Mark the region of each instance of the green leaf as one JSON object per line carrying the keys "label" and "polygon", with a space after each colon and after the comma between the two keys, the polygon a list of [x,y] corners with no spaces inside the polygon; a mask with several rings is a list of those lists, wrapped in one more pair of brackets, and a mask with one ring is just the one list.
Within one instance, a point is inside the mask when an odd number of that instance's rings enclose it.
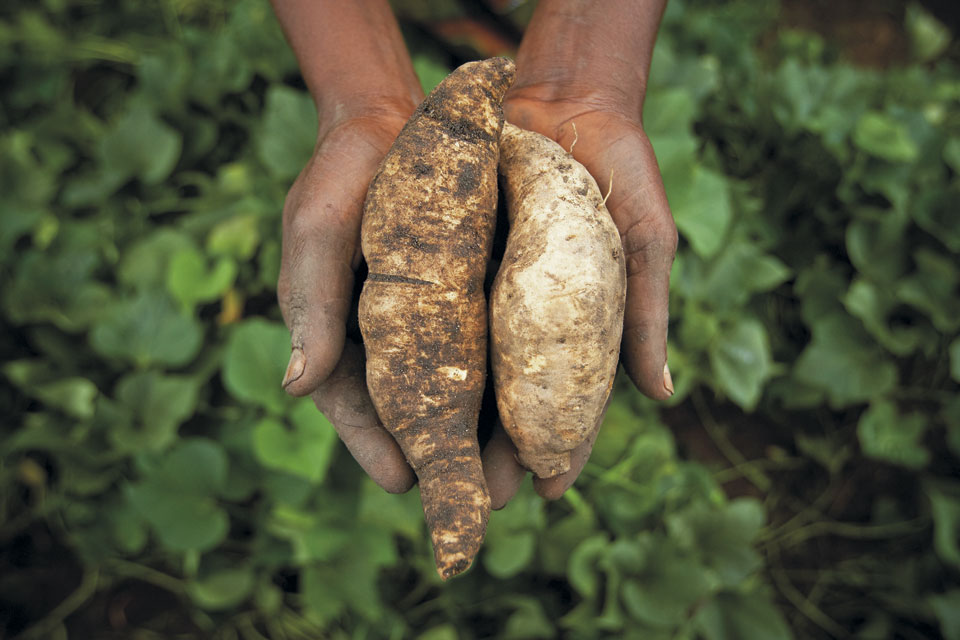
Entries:
{"label": "green leaf", "polygon": [[858,121],[852,133],[852,138],[855,145],[866,152],[877,157],[893,162],[911,162],[917,159],[919,155],[919,148],[915,141],[911,138],[906,126],[886,114],[875,111],[871,111],[862,115]]}
{"label": "green leaf", "polygon": [[412,61],[414,69],[421,83],[424,93],[428,94],[449,74],[451,70],[438,53],[420,51],[412,56]]}
{"label": "green leaf", "polygon": [[847,290],[849,283],[849,276],[841,266],[829,261],[821,254],[813,264],[800,272],[795,286],[795,290],[801,301],[801,315],[806,325],[814,327],[826,317],[844,311],[840,301]]}
{"label": "green leaf", "polygon": [[252,71],[236,35],[227,29],[221,29],[212,33],[197,32],[196,36],[203,38],[203,46],[197,47],[197,53],[192,63],[189,74],[189,95],[207,106],[216,106],[225,93],[239,92],[250,85]]}
{"label": "green leaf", "polygon": [[[576,547],[598,529],[595,516],[589,511],[579,509],[573,513],[559,521],[552,524],[543,531],[538,544],[538,548],[542,570],[548,574],[561,576],[565,574],[567,561]],[[568,490],[567,496],[571,495]]]}
{"label": "green leaf", "polygon": [[343,555],[354,541],[353,532],[340,521],[336,519],[335,514],[325,513],[313,513],[303,509],[279,505],[274,508],[267,523],[268,530],[274,535],[290,542],[293,548],[293,558],[299,564],[306,564],[317,561],[331,561],[337,557]]}
{"label": "green leaf", "polygon": [[534,557],[536,545],[536,538],[533,531],[520,531],[520,532],[505,534],[496,538],[493,544],[488,543],[483,557],[484,568],[494,577],[500,579],[505,579],[515,576],[528,566]]}
{"label": "green leaf", "polygon": [[190,236],[178,230],[164,227],[157,229],[132,244],[123,252],[118,271],[118,278],[125,285],[139,290],[163,287],[167,279],[168,267],[171,257],[184,249],[193,247],[193,241]]}
{"label": "green leaf", "polygon": [[943,158],[948,165],[956,174],[960,174],[960,137],[952,137],[944,144],[943,154]]}
{"label": "green leaf", "polygon": [[203,331],[201,325],[195,318],[181,314],[167,297],[152,291],[145,291],[135,297],[117,304],[111,315],[95,325],[90,335],[91,346],[102,356],[127,361],[140,367],[156,364],[178,367],[190,363],[200,350]]}
{"label": "green leaf", "polygon": [[917,269],[909,276],[900,280],[895,290],[896,296],[903,302],[920,310],[928,315],[936,328],[945,333],[951,333],[960,327],[960,297],[956,293],[960,278],[960,271],[955,260],[927,249],[919,249],[913,254]]}
{"label": "green leaf", "polygon": [[944,640],[960,640],[960,589],[953,589],[941,594],[929,595],[926,599],[938,619]]}
{"label": "green leaf", "polygon": [[872,404],[859,420],[857,430],[860,443],[865,454],[871,457],[915,469],[924,468],[930,459],[930,452],[920,443],[927,426],[927,420],[922,414],[914,413],[904,416],[899,414],[895,405],[887,401],[879,401]]}
{"label": "green leaf", "polygon": [[556,630],[537,599],[533,597],[516,596],[508,599],[509,606],[513,607],[514,611],[507,620],[502,638],[506,640],[524,640],[547,639],[556,637]]}
{"label": "green leaf", "polygon": [[928,482],[925,486],[925,491],[930,501],[934,526],[933,546],[938,556],[945,562],[955,568],[960,568],[960,484],[943,482]]}
{"label": "green leaf", "polygon": [[[308,611],[321,620],[327,620],[347,606],[366,618],[373,620],[382,617],[384,606],[381,602],[379,589],[381,569],[396,563],[397,557],[394,542],[388,533],[372,529],[360,529],[343,531],[348,538],[347,543],[333,560],[315,564],[302,572],[301,592]],[[344,580],[342,576],[350,576],[350,580]]]}
{"label": "green leaf", "polygon": [[103,316],[111,301],[111,291],[104,284],[93,279],[93,273],[99,266],[100,258],[92,248],[66,247],[54,253],[31,251],[19,259],[12,281],[5,285],[3,293],[4,310],[11,321],[18,325],[34,323],[50,322],[65,331],[74,332],[84,329]]}
{"label": "green leaf", "polygon": [[705,566],[715,571],[721,584],[727,587],[735,587],[762,566],[762,560],[751,544],[760,531],[765,519],[763,508],[758,501],[747,497],[732,501],[721,509],[712,508],[702,503],[696,503],[687,509],[667,516],[667,525],[671,538],[685,549],[701,558]]}
{"label": "green leaf", "polygon": [[147,184],[157,184],[169,176],[180,156],[181,146],[180,134],[157,117],[145,101],[135,101],[131,109],[124,113],[100,141],[98,149],[101,160],[101,169],[112,184],[118,185],[132,177],[137,177]]}
{"label": "green leaf", "polygon": [[697,610],[694,620],[697,628],[703,633],[705,640],[790,640],[793,636],[782,616],[769,598],[763,594],[730,592],[724,592],[718,594]]}
{"label": "green leaf", "polygon": [[358,518],[361,522],[390,532],[399,534],[413,541],[424,540],[424,519],[422,505],[416,493],[412,491],[399,495],[389,494],[367,477],[365,475],[361,485],[360,504]]}
{"label": "green leaf", "polygon": [[889,291],[863,279],[855,279],[843,301],[850,313],[860,319],[866,328],[886,349],[899,356],[906,356],[916,350],[921,338],[919,330],[914,327],[891,327],[889,318],[894,312],[898,302]]}
{"label": "green leaf", "polygon": [[281,247],[279,242],[275,241],[268,241],[263,244],[260,251],[257,259],[259,266],[258,281],[262,286],[271,291],[276,291],[281,262]]}
{"label": "green leaf", "polygon": [[647,554],[647,563],[641,574],[624,580],[620,596],[625,608],[632,618],[653,627],[668,628],[681,624],[694,604],[710,592],[711,582],[702,565],[694,559],[679,553],[669,542],[662,538],[649,538],[650,548]]}
{"label": "green leaf", "polygon": [[882,396],[896,385],[898,376],[896,368],[879,347],[865,335],[857,320],[845,314],[833,313],[819,319],[812,328],[813,339],[796,360],[793,372],[796,381],[825,391],[832,407],[840,408]]}
{"label": "green leaf", "polygon": [[176,252],[170,259],[166,281],[167,289],[181,304],[185,309],[190,310],[198,303],[211,301],[217,299],[233,284],[238,270],[236,262],[232,258],[226,257],[221,258],[210,268],[203,254],[195,248],[185,247]]}
{"label": "green leaf", "polygon": [[39,400],[48,406],[59,409],[71,417],[85,420],[94,416],[95,404],[99,392],[95,384],[86,378],[76,377],[59,378],[47,361],[36,359],[10,361],[3,365],[2,370],[5,376],[25,394]]}
{"label": "green leaf", "polygon": [[[960,190],[955,186],[959,186],[955,180],[953,188],[926,188],[920,193],[911,192],[908,208],[910,215],[919,227],[925,231],[954,253],[960,253],[960,227],[957,223],[956,203],[960,198]],[[896,248],[899,254],[903,254],[910,248],[910,244],[903,242],[903,236],[896,238],[899,244]]]}
{"label": "green leaf", "polygon": [[732,218],[732,212],[728,188],[725,177],[697,165],[691,173],[690,183],[681,190],[678,185],[667,192],[676,225],[681,235],[688,241],[695,252],[702,257],[709,257],[715,254],[722,246]]}
{"label": "green leaf", "polygon": [[207,250],[210,254],[230,257],[243,261],[252,258],[260,242],[260,236],[258,226],[258,218],[251,215],[238,215],[222,221],[212,228],[207,237],[206,245]]}
{"label": "green leaf", "polygon": [[41,219],[43,215],[41,211],[20,206],[9,202],[0,204],[0,260],[9,252],[20,238],[30,233]]}
{"label": "green leaf", "polygon": [[257,146],[258,156],[273,176],[280,180],[290,180],[296,177],[312,155],[317,135],[317,114],[313,103],[308,94],[282,85],[271,85],[266,94],[266,104]]}
{"label": "green leaf", "polygon": [[309,399],[301,399],[294,406],[290,414],[289,427],[271,418],[264,418],[253,429],[253,451],[260,463],[267,467],[302,477],[316,483],[322,482],[326,474],[338,438],[333,427],[317,409]]}
{"label": "green leaf", "polygon": [[775,371],[771,357],[769,343],[766,330],[760,322],[753,318],[745,317],[733,324],[723,328],[709,348],[709,355],[715,383],[737,404],[748,411],[755,408],[760,398],[766,381],[773,376]]}
{"label": "green leaf", "polygon": [[441,624],[426,631],[416,636],[416,640],[459,640],[460,636],[457,631],[455,626],[451,624]]}
{"label": "green leaf", "polygon": [[220,570],[190,582],[187,587],[187,591],[193,601],[202,608],[209,610],[224,610],[236,607],[249,597],[253,590],[254,584],[254,572],[248,567],[240,567]]}
{"label": "green leaf", "polygon": [[830,103],[827,99],[830,89],[830,73],[821,66],[813,65],[807,66],[794,58],[785,61],[776,71],[774,77],[774,88],[773,113],[777,120],[786,130],[788,134],[794,134],[802,128],[817,121],[816,115],[824,103]]}
{"label": "green leaf", "polygon": [[271,581],[267,579],[261,579],[257,584],[254,593],[254,600],[257,610],[264,614],[273,615],[279,613],[283,606],[283,591]]}
{"label": "green leaf", "polygon": [[694,173],[701,171],[697,154],[698,144],[697,138],[688,129],[677,132],[650,134],[650,141],[654,149],[664,186],[673,203],[674,193],[678,197],[693,184]]}
{"label": "green leaf", "polygon": [[631,440],[636,435],[640,421],[634,411],[620,394],[614,394],[603,420],[601,428],[590,457],[590,462],[604,468],[608,468],[614,465],[625,453]]}
{"label": "green leaf", "polygon": [[215,497],[227,478],[227,457],[221,447],[213,441],[197,438],[182,441],[163,458],[160,465],[137,482],[126,487],[126,496],[130,503],[151,526],[164,546],[173,551],[204,551],[218,545],[226,536],[228,529],[228,515],[219,505]]}
{"label": "green leaf", "polygon": [[919,3],[912,3],[907,6],[905,24],[906,29],[914,56],[920,61],[927,62],[933,60],[943,54],[951,43],[951,32],[945,25],[928,12]]}
{"label": "green leaf", "polygon": [[699,299],[712,303],[717,308],[743,306],[753,294],[768,291],[783,283],[790,275],[790,271],[778,258],[764,253],[754,244],[742,242],[728,244],[705,271],[703,277],[698,281],[694,295]]}
{"label": "green leaf", "polygon": [[487,529],[482,559],[484,566],[491,575],[503,579],[515,576],[528,566],[534,558],[536,547],[537,532],[542,528],[545,521],[543,500],[533,492],[532,485],[525,483],[504,509],[492,514]]}
{"label": "green leaf", "polygon": [[236,325],[228,339],[223,368],[223,380],[228,391],[237,399],[264,407],[275,415],[283,414],[289,398],[280,386],[285,370],[290,351],[290,339],[288,331],[282,325],[255,318]]}
{"label": "green leaf", "polygon": [[[644,102],[643,120],[645,133],[653,139],[662,134],[678,134],[691,131],[697,112],[697,106],[688,90],[677,88],[672,88],[653,92],[649,96]],[[660,158],[660,149],[654,144],[659,164]]]}
{"label": "green leaf", "polygon": [[879,282],[892,282],[906,271],[908,263],[906,248],[902,238],[908,226],[909,221],[906,216],[890,210],[879,213],[879,220],[858,219],[852,220],[846,230],[846,245],[851,261],[859,272]]}
{"label": "green leaf", "polygon": [[125,503],[120,503],[112,506],[107,513],[111,529],[111,537],[121,551],[132,554],[138,553],[146,546],[148,539],[148,531],[144,522],[130,505]]}
{"label": "green leaf", "polygon": [[599,561],[609,546],[609,541],[606,533],[598,533],[582,541],[570,555],[567,570],[568,579],[572,587],[584,598],[593,598],[598,594],[599,586]]}
{"label": "green leaf", "polygon": [[183,104],[185,91],[191,72],[189,59],[184,49],[171,42],[155,50],[144,53],[137,68],[137,72],[141,88],[152,104],[175,108]]}
{"label": "green leaf", "polygon": [[117,400],[129,410],[134,420],[132,424],[117,424],[109,433],[110,440],[122,451],[133,452],[164,449],[174,442],[179,426],[194,413],[200,384],[198,380],[184,376],[168,376],[156,371],[144,371],[129,374],[120,380],[115,393]]}

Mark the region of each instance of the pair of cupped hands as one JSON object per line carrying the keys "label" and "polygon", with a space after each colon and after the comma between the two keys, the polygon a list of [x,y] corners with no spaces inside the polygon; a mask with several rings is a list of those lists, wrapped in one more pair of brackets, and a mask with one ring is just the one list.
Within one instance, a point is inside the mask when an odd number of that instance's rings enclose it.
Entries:
{"label": "pair of cupped hands", "polygon": [[[311,395],[360,466],[384,489],[396,493],[408,491],[417,480],[398,445],[380,423],[366,389],[363,348],[346,335],[351,313],[355,313],[355,280],[363,259],[360,243],[362,210],[367,188],[380,163],[416,105],[412,101],[378,100],[374,97],[361,109],[321,119],[317,144],[312,157],[289,191],[283,210],[282,264],[278,286],[278,300],[292,339],[291,359],[282,385],[293,396]],[[613,178],[607,206],[622,238],[628,281],[621,359],[626,371],[641,392],[654,399],[667,399],[674,391],[666,361],[669,275],[678,240],[654,154],[638,115],[612,100],[592,95],[565,95],[563,89],[541,85],[513,87],[502,102],[507,121],[555,139],[589,170],[605,193]],[[516,449],[499,423],[481,454],[493,508],[502,508],[516,492],[527,471],[515,460]],[[597,434],[593,433],[572,455],[569,472],[549,479],[534,478],[534,488],[544,498],[557,499],[572,485],[588,459]],[[419,87],[410,92],[423,98]]]}

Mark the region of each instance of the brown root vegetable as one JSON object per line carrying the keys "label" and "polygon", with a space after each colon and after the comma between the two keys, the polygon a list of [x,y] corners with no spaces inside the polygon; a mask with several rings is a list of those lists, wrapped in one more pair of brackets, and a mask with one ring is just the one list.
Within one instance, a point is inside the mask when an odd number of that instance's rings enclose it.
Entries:
{"label": "brown root vegetable", "polygon": [[499,168],[510,224],[505,254],[490,294],[491,358],[500,419],[518,449],[518,461],[542,479],[569,471],[570,453],[599,427],[616,373],[622,331],[626,289],[625,263],[620,237],[593,176],[557,143],[539,134],[505,124],[502,135]]}
{"label": "brown root vegetable", "polygon": [[418,477],[426,521],[431,532],[438,572],[445,580],[469,567],[484,537],[490,507],[477,440],[477,422],[486,375],[487,319],[483,283],[495,226],[499,138],[503,122],[501,101],[515,74],[512,60],[496,58],[462,65],[437,86],[414,113],[387,154],[369,188],[362,221],[362,248],[369,270],[360,300],[359,318],[367,355],[367,384],[378,414],[386,429],[394,436]]}

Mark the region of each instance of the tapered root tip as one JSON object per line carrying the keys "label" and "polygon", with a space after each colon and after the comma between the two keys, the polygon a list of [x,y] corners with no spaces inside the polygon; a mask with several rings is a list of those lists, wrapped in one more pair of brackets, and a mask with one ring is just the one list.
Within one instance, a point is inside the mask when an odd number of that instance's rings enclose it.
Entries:
{"label": "tapered root tip", "polygon": [[571,453],[569,451],[556,454],[545,454],[541,453],[530,455],[526,455],[522,452],[517,453],[517,460],[524,467],[528,469],[539,478],[544,479],[551,478],[569,471],[571,462]]}
{"label": "tapered root tip", "polygon": [[471,565],[483,541],[491,508],[491,504],[478,456],[454,470],[449,462],[441,464],[420,476],[420,489],[426,520],[431,533],[437,570],[442,579],[446,580],[466,570]]}
{"label": "tapered root tip", "polygon": [[450,544],[438,547],[435,552],[435,559],[438,573],[444,581],[463,572],[470,567],[479,549],[479,542],[474,545],[469,545],[469,541],[465,542],[468,546],[464,548],[465,541],[456,540]]}

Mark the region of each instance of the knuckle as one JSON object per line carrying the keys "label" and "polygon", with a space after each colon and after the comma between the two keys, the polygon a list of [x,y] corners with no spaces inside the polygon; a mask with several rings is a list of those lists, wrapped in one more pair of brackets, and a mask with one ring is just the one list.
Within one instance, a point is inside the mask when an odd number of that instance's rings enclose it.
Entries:
{"label": "knuckle", "polygon": [[638,217],[621,234],[628,277],[645,271],[651,267],[668,267],[672,264],[678,245],[678,234],[675,223],[669,215],[646,215]]}

